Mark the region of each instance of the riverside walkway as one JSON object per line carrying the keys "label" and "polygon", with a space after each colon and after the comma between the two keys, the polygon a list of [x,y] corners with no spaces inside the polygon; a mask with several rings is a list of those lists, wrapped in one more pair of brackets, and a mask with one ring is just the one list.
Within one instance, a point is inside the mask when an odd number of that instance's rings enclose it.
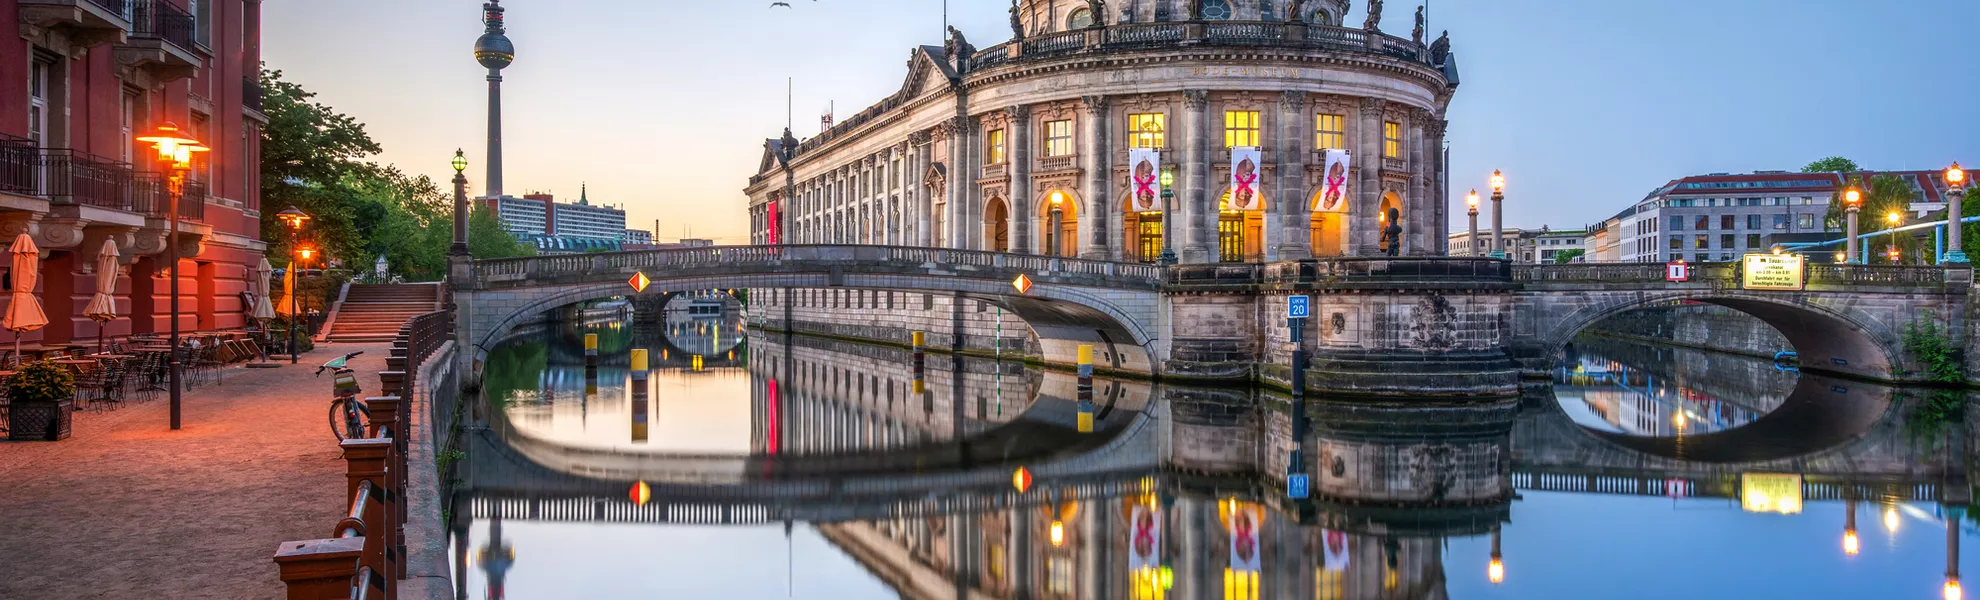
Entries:
{"label": "riverside walkway", "polygon": [[280,598],[284,591],[269,553],[282,541],[326,537],[347,508],[345,464],[327,423],[330,378],[311,377],[316,364],[343,352],[364,351],[353,363],[367,392],[376,392],[390,343],[325,346],[303,357],[303,364],[271,369],[227,368],[223,385],[205,384],[184,394],[182,431],[168,429],[168,402],[163,398],[101,413],[76,413],[73,438],[59,442],[0,442],[0,598]]}

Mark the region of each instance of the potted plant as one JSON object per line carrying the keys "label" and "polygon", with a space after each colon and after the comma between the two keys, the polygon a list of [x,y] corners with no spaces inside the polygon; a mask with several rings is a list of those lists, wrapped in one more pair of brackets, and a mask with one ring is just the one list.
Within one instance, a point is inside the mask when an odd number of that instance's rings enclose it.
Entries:
{"label": "potted plant", "polygon": [[9,438],[13,440],[37,440],[56,441],[70,437],[75,394],[74,379],[69,369],[50,361],[41,361],[23,365],[7,382],[8,399],[11,405],[9,411]]}

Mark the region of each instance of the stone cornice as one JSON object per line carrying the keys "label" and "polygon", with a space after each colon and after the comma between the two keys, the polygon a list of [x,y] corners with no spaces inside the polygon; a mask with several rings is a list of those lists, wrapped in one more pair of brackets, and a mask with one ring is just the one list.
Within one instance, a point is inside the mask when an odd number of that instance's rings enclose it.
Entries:
{"label": "stone cornice", "polygon": [[[1237,64],[1259,66],[1342,66],[1403,77],[1425,85],[1434,94],[1440,94],[1450,86],[1443,74],[1431,67],[1381,55],[1327,50],[1266,47],[1224,47],[1152,48],[1106,51],[996,65],[979,72],[971,72],[963,86],[973,90],[1040,75],[1069,71],[1104,71],[1143,66],[1182,64]],[[1181,89],[1200,82],[1185,82],[1177,86]]]}

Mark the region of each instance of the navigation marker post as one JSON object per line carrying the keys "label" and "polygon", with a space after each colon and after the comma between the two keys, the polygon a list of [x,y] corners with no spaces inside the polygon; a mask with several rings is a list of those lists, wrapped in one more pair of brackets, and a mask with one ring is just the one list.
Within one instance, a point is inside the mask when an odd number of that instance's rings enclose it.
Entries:
{"label": "navigation marker post", "polygon": [[1304,459],[1305,442],[1308,428],[1305,399],[1305,369],[1307,362],[1306,351],[1304,347],[1304,324],[1311,314],[1311,297],[1303,295],[1288,296],[1287,319],[1290,340],[1293,345],[1291,367],[1291,416],[1293,444],[1288,463],[1287,488],[1288,497],[1292,499],[1307,499],[1310,492]]}
{"label": "navigation marker post", "polygon": [[1091,433],[1094,429],[1093,376],[1093,346],[1081,344],[1078,348],[1077,358],[1078,362],[1077,381],[1077,425],[1079,433]]}

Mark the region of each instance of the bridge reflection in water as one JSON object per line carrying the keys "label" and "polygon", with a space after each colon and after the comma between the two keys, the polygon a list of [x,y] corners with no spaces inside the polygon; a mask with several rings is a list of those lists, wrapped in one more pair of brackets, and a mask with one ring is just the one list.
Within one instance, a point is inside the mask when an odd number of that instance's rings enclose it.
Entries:
{"label": "bridge reflection in water", "polygon": [[[1736,560],[1754,552],[1791,560],[1790,571],[1717,581],[1715,591],[1776,590],[1783,578],[1815,586],[1811,598],[1853,588],[1880,598],[1899,586],[1935,591],[1947,549],[1939,505],[1966,501],[1963,432],[1913,418],[1920,399],[1865,384],[1773,371],[1769,363],[1583,339],[1562,366],[1559,393],[1539,387],[1518,398],[1451,404],[1376,405],[1317,402],[1310,408],[1312,500],[1289,501],[1283,485],[1292,428],[1285,398],[1272,392],[1182,388],[1101,379],[1094,384],[1094,430],[1081,434],[1074,377],[997,361],[930,355],[918,387],[908,350],[750,333],[732,366],[694,368],[690,357],[656,361],[643,441],[622,349],[661,344],[649,331],[607,339],[595,381],[587,382],[577,330],[536,333],[491,355],[491,362],[541,345],[543,358],[486,387],[504,408],[472,434],[454,512],[459,564],[478,596],[498,571],[512,597],[619,597],[721,593],[734,597],[1086,598],[1388,598],[1618,596],[1617,589],[1656,589],[1670,574],[1642,557]],[[1743,498],[1750,509],[1792,513],[1793,536],[1758,516],[1736,513]],[[497,522],[512,553],[484,553]],[[1893,558],[1838,569],[1857,550]],[[1583,567],[1641,588],[1587,581]],[[670,329],[674,349],[702,344]],[[1869,515],[1860,532],[1843,508]],[[1835,545],[1847,529],[1852,553]],[[1627,496],[1675,498],[1647,504]]]}

